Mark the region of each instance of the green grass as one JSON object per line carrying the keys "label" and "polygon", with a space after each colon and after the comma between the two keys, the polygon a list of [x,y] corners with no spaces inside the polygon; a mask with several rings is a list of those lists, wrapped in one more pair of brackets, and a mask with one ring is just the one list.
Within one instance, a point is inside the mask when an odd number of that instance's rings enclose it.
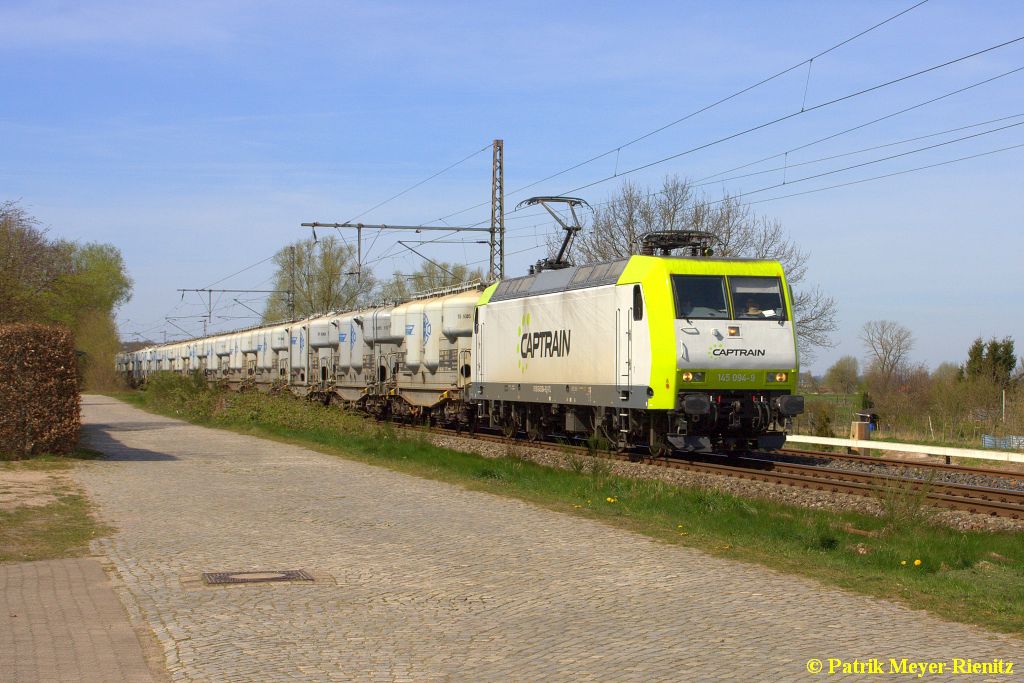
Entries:
{"label": "green grass", "polygon": [[[0,509],[0,563],[52,559],[88,555],[90,540],[110,533],[108,528],[97,523],[92,514],[90,503],[75,486],[65,479],[49,481],[46,492],[55,499],[44,505],[34,507],[20,506],[9,509]],[[66,456],[36,456],[32,460],[0,463],[0,491],[3,487],[3,473],[17,471],[32,471],[57,474],[71,467]],[[99,456],[97,452],[80,449],[73,457],[91,459]]]}
{"label": "green grass", "polygon": [[318,450],[424,477],[446,481],[471,489],[520,498],[554,510],[598,520],[667,542],[695,547],[717,555],[763,565],[869,595],[894,599],[957,621],[980,624],[999,631],[1024,633],[1024,537],[1014,533],[961,532],[932,524],[913,500],[882,501],[892,509],[887,517],[806,509],[759,499],[742,498],[712,489],[680,487],[662,482],[612,476],[609,466],[578,457],[567,470],[545,467],[517,457],[514,445],[505,457],[495,459],[434,447],[422,436],[394,430],[389,426],[294,398],[209,391],[177,381],[161,380],[142,393],[117,394],[136,405],[203,424],[314,447]]}

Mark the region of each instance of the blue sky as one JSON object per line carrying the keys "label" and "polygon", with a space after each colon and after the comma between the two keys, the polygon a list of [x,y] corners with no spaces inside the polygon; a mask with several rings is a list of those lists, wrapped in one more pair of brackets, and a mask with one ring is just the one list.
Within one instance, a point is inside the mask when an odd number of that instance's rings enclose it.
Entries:
{"label": "blue sky", "polygon": [[[302,2],[0,2],[0,141],[0,199],[17,199],[58,237],[115,243],[122,250],[136,284],[133,300],[118,313],[123,333],[142,331],[154,339],[180,334],[162,318],[199,314],[199,298],[181,299],[174,289],[206,286],[263,259],[303,234],[301,221],[344,221],[497,139],[505,139],[506,185],[511,191],[618,146],[797,63],[914,4],[903,2],[388,3]],[[1012,335],[1024,351],[1022,198],[1024,147],[895,177],[752,205],[757,212],[782,222],[789,234],[812,255],[807,279],[838,299],[840,327],[836,346],[809,365],[818,373],[843,354],[864,355],[856,334],[867,319],[899,320],[916,333],[916,362],[962,361],[972,338]],[[508,198],[509,209],[531,194],[556,194],[751,127],[1024,35],[1024,5],[1018,2],[930,2],[812,62],[755,90],[578,169]],[[657,186],[666,173],[699,179],[809,142],[1024,66],[1024,41],[821,109],[627,176],[640,184]],[[1024,70],[789,155],[786,166],[967,126],[972,128],[786,170],[788,181],[1024,122]],[[489,199],[488,151],[359,219],[368,222],[423,224]],[[758,201],[1024,144],[1024,125],[748,196]],[[509,274],[518,274],[542,254],[547,225],[521,212],[509,215]],[[379,278],[416,268],[419,259],[393,244],[399,236],[383,236],[369,255]],[[779,184],[781,170],[704,186],[710,198]],[[485,261],[485,247],[443,244],[423,249],[435,259]],[[232,288],[268,288],[273,269],[265,262],[217,285]],[[248,311],[224,297],[215,312],[218,330],[246,323]],[[592,202],[604,201],[618,185],[617,179],[578,192]],[[463,225],[487,219],[486,206],[447,219]],[[197,320],[180,319],[186,330],[202,330]],[[776,159],[743,171],[773,170]]]}

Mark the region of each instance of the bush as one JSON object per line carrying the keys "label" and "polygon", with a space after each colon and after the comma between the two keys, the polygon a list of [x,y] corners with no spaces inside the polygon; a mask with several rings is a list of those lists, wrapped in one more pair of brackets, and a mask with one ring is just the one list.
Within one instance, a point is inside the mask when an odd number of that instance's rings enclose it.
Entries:
{"label": "bush", "polygon": [[71,452],[78,442],[80,423],[77,362],[72,335],[66,328],[35,324],[0,324],[0,418],[0,454],[17,459],[43,453],[65,454]]}

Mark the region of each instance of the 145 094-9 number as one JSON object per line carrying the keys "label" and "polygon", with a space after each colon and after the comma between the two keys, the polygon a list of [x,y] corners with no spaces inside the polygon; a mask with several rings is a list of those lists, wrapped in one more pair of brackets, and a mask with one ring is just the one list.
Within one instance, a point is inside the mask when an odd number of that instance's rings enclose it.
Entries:
{"label": "145 094-9 number", "polygon": [[754,373],[717,373],[717,381],[722,382],[740,383],[755,382],[758,376]]}

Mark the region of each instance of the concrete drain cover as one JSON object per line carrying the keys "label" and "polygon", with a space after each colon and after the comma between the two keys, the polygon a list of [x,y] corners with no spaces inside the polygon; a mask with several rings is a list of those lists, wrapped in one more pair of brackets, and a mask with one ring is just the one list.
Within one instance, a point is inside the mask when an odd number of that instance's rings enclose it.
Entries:
{"label": "concrete drain cover", "polygon": [[294,581],[314,581],[314,577],[303,570],[284,570],[282,571],[260,571],[238,572],[204,572],[202,576],[205,583],[209,585],[238,584],[265,582]]}

